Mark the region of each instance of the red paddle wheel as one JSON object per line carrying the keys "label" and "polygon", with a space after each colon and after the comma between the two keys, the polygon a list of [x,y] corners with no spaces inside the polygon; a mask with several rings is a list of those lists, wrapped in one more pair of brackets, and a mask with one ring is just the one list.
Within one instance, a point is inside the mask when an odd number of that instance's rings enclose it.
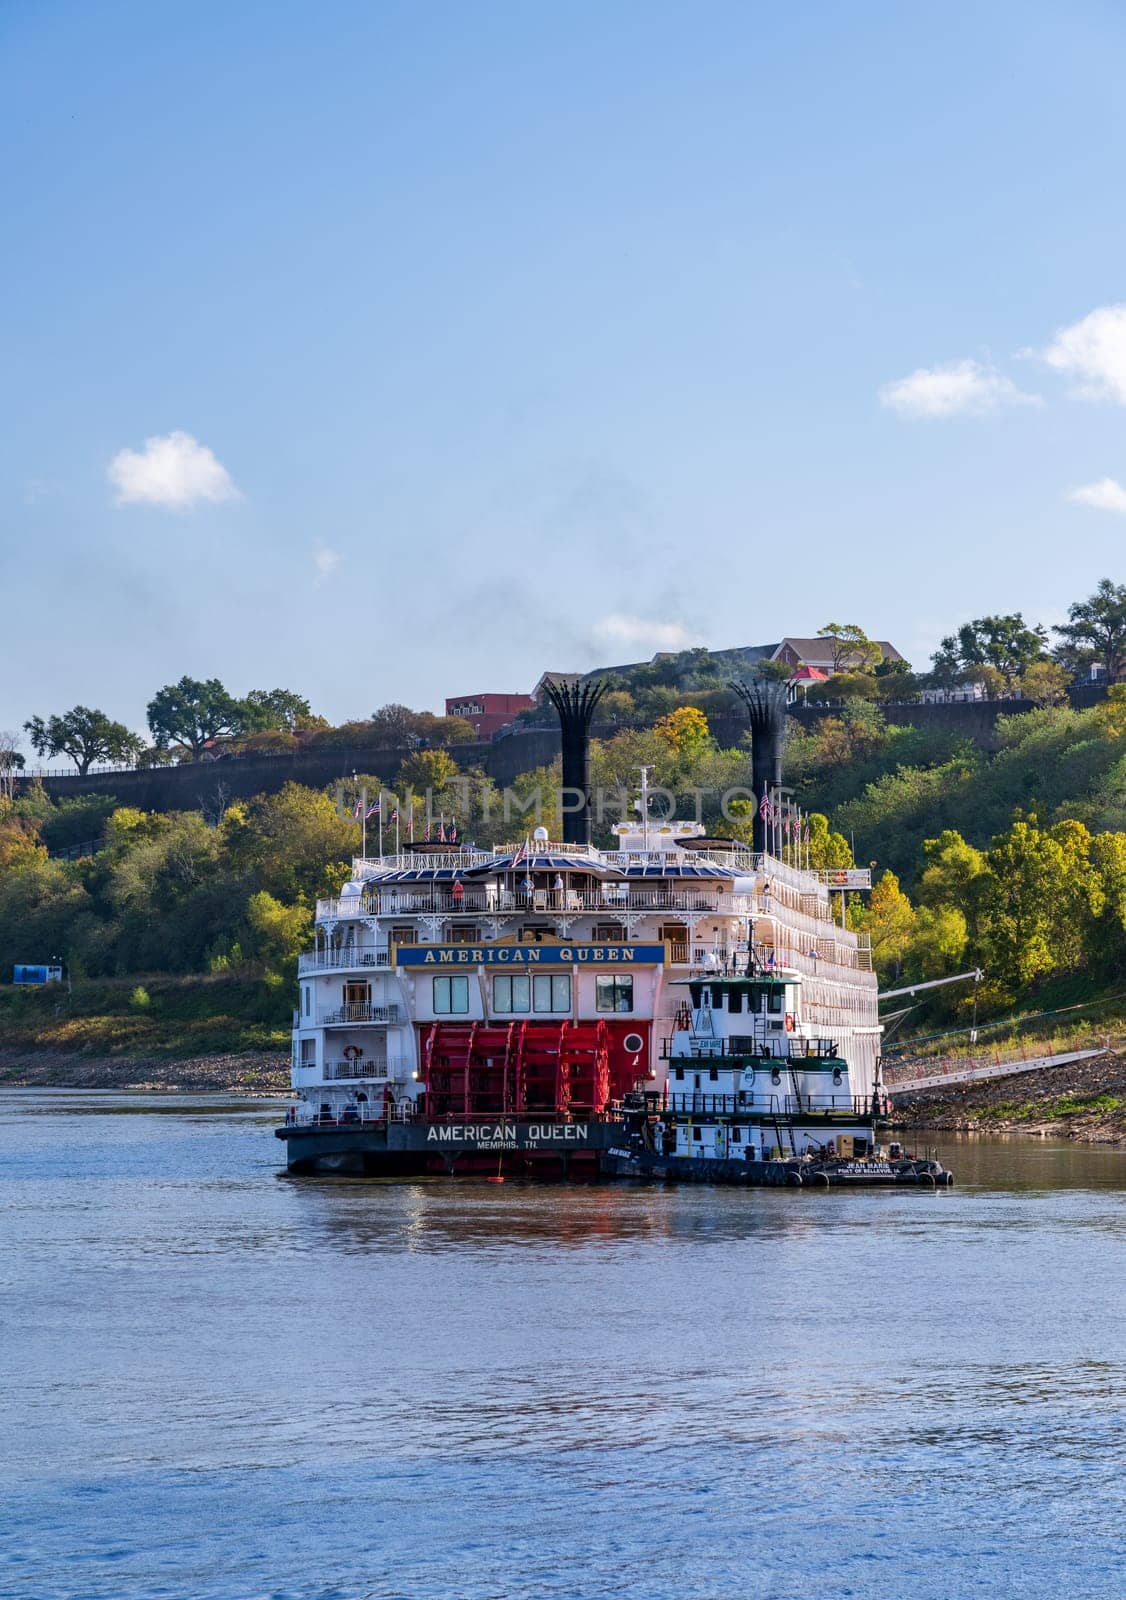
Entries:
{"label": "red paddle wheel", "polygon": [[524,1020],[507,1023],[434,1023],[425,1031],[423,1048],[424,1114],[428,1121],[496,1116],[541,1117],[563,1120],[600,1114],[610,1101],[611,1083],[607,1030],[604,1021],[550,1021]]}

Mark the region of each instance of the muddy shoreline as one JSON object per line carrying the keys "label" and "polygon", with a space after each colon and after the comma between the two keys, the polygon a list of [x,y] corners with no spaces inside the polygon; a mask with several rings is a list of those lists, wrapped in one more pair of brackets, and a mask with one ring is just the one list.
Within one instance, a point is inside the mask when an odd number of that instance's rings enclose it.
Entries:
{"label": "muddy shoreline", "polygon": [[897,1127],[918,1132],[999,1133],[1126,1147],[1126,1054],[1109,1051],[1091,1059],[972,1084],[934,1090],[895,1102],[893,1119]]}
{"label": "muddy shoreline", "polygon": [[290,1085],[289,1055],[257,1053],[226,1054],[175,1059],[84,1056],[66,1052],[0,1050],[0,1086],[160,1092],[218,1092],[265,1097],[288,1094]]}

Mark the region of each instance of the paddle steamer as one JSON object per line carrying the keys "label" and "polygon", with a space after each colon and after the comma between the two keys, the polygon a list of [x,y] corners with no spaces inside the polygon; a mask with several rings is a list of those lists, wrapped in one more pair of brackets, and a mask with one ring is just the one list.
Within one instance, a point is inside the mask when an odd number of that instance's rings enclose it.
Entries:
{"label": "paddle steamer", "polygon": [[650,823],[644,800],[641,821],[618,823],[612,849],[592,845],[587,739],[598,689],[549,687],[562,726],[564,792],[578,798],[557,841],[539,827],[529,838],[493,849],[418,842],[390,855],[357,859],[340,895],[317,905],[314,948],[300,958],[292,1060],[293,1106],[279,1130],[291,1169],[396,1175],[462,1173],[637,1177],[707,1176],[725,1182],[799,1182],[818,1164],[838,1178],[888,1178],[874,1157],[879,1053],[878,994],[867,938],[846,926],[845,893],[870,887],[867,870],[814,871],[767,826],[780,780],[784,701],[775,686],[740,687],[750,715],[755,788],[767,798],[756,816],[754,846],[706,834],[700,824]]}

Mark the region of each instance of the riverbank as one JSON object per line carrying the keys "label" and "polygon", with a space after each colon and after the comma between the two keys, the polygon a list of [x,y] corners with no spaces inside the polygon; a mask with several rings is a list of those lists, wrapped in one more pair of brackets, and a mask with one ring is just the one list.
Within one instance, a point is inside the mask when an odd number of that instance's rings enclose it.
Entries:
{"label": "riverbank", "polygon": [[289,1093],[290,1067],[288,1054],[249,1052],[192,1056],[181,1059],[132,1057],[103,1057],[49,1050],[0,1050],[0,1086],[23,1087],[184,1092],[227,1092],[259,1097]]}
{"label": "riverbank", "polygon": [[931,1090],[896,1102],[894,1118],[897,1125],[913,1131],[946,1132],[1015,1133],[1126,1147],[1126,1051],[1107,1051],[1091,1059],[990,1080]]}

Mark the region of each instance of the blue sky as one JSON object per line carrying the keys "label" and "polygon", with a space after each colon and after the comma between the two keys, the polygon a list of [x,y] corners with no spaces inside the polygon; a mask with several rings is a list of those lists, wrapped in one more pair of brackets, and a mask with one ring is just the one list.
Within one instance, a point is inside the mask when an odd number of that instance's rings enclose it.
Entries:
{"label": "blue sky", "polygon": [[528,689],[541,670],[639,658],[679,642],[731,646],[855,620],[924,665],[940,634],[973,615],[1010,608],[1051,623],[1104,575],[1126,580],[1126,211],[1126,24],[1111,5],[632,3],[256,3],[6,0],[0,6],[0,216],[0,529],[5,597],[0,729],[83,701],[140,727],[151,691],[182,674],[222,677],[231,688],[293,686],[335,721],[393,699],[437,708],[446,693]]}

